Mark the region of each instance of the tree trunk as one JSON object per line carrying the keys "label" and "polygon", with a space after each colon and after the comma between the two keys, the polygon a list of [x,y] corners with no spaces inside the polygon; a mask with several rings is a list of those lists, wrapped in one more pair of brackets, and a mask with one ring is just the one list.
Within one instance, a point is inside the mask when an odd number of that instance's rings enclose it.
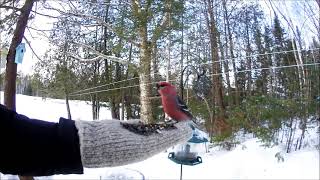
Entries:
{"label": "tree trunk", "polygon": [[152,44],[155,44],[157,39],[155,35],[154,35],[152,43],[148,41],[148,20],[149,16],[147,12],[150,10],[148,4],[150,3],[145,3],[145,7],[141,7],[141,2],[136,0],[132,0],[132,11],[135,18],[135,23],[137,27],[139,43],[140,43],[139,49],[140,51],[140,60],[139,75],[140,101],[141,105],[140,110],[140,118],[144,123],[148,123],[153,122],[153,115],[151,99],[150,100],[151,94],[151,52]]}
{"label": "tree trunk", "polygon": [[[103,39],[102,52],[107,55],[108,54],[110,54],[110,50],[107,49],[107,47],[108,39],[110,38],[108,33],[108,29],[107,27],[103,27]],[[105,59],[104,62],[104,79],[105,83],[109,83],[111,82],[110,79],[111,79],[109,74],[112,74],[109,71],[109,64],[107,59]],[[110,4],[110,0],[105,0],[105,7],[104,22],[108,24],[109,22],[109,14]],[[110,98],[109,99],[108,95],[107,95],[103,97],[103,100],[109,102],[111,104]]]}
{"label": "tree trunk", "polygon": [[120,120],[124,120],[125,112],[125,106],[124,93],[122,93],[121,98],[121,113]]}
{"label": "tree trunk", "polygon": [[[99,100],[97,94],[92,94],[92,110],[93,120],[95,120],[99,119]],[[93,85],[94,87],[97,86],[99,71],[100,63],[96,61],[94,63],[93,81]]]}
{"label": "tree trunk", "polygon": [[152,56],[152,67],[154,75],[153,77],[155,82],[161,81],[160,80],[161,76],[159,74],[158,57],[157,59],[157,45],[156,43],[153,47]]}
{"label": "tree trunk", "polygon": [[[169,34],[167,38],[168,38],[166,43],[167,55],[167,64],[166,77],[166,81],[169,82],[170,80],[170,76],[171,72],[170,74],[171,59],[171,42],[170,31]],[[166,114],[165,114],[166,116],[168,115]]]}
{"label": "tree trunk", "polygon": [[[33,0],[26,0],[24,5],[21,9],[21,13],[18,19],[16,26],[7,56],[6,71],[5,81],[4,98],[4,105],[8,108],[12,110],[16,109],[16,86],[17,64],[14,63],[15,58],[15,50],[17,46],[21,43],[24,35],[25,29],[27,25],[29,15],[35,1]],[[31,176],[20,176],[18,177],[22,180],[31,180],[34,178]]]}
{"label": "tree trunk", "polygon": [[250,37],[249,31],[249,27],[248,23],[251,23],[248,21],[250,21],[248,16],[248,12],[246,10],[246,24],[245,29],[246,33],[246,37],[245,41],[246,45],[246,62],[247,60],[246,67],[247,65],[246,69],[250,71],[247,71],[247,89],[246,87],[247,96],[249,96],[251,95],[252,87],[252,71],[251,73],[252,65],[252,60],[250,56],[251,54]]}
{"label": "tree trunk", "polygon": [[93,94],[91,95],[92,107],[92,114],[93,120],[95,120],[99,119],[99,111],[100,109],[99,104],[100,104],[97,94]]}
{"label": "tree trunk", "polygon": [[[184,14],[182,14],[181,19],[181,25],[182,23],[181,30],[181,55],[180,64],[181,80],[179,81],[183,81],[183,77],[182,79],[183,75],[182,72],[184,68]],[[184,91],[183,84],[181,88],[180,86],[180,95],[183,101],[183,89]]]}
{"label": "tree trunk", "polygon": [[291,116],[289,126],[290,127],[289,132],[289,136],[286,143],[286,151],[288,154],[291,150],[292,143],[293,139],[293,131],[294,131],[292,127],[293,123],[293,119]]}
{"label": "tree trunk", "polygon": [[[227,27],[226,20],[228,17],[227,9],[226,8],[226,4],[225,0],[223,1],[224,5],[224,34],[225,46],[221,45],[223,44],[221,40],[219,41],[221,54],[224,55],[222,58],[224,61],[223,60],[224,69],[226,74],[227,88],[228,95],[230,98],[232,97],[233,104],[235,104],[235,98],[233,93],[232,92],[230,80],[230,76],[229,71],[230,73],[229,65],[229,61],[227,60],[229,56],[228,55],[228,44]],[[225,56],[224,54],[225,52]]]}
{"label": "tree trunk", "polygon": [[126,96],[124,98],[125,107],[126,115],[127,120],[131,119],[133,117],[132,113],[132,109],[129,98],[130,97]]}
{"label": "tree trunk", "polygon": [[213,74],[218,74],[220,75],[216,75],[212,76],[212,80],[215,87],[213,92],[214,96],[214,100],[219,108],[219,111],[218,116],[214,123],[215,123],[215,133],[218,135],[225,135],[229,134],[230,130],[229,126],[225,120],[225,107],[223,97],[223,89],[222,78],[220,74],[219,73],[221,73],[218,50],[218,43],[219,33],[217,29],[211,0],[207,0],[207,10],[208,12],[207,23],[209,30],[210,35],[211,51],[212,62],[216,61],[212,65]]}
{"label": "tree trunk", "polygon": [[25,29],[27,25],[29,15],[35,1],[33,0],[26,0],[24,5],[21,9],[21,13],[18,19],[16,26],[7,56],[6,71],[5,82],[4,99],[4,103],[9,109],[14,110],[16,109],[16,100],[15,102],[16,94],[16,84],[17,64],[14,62],[15,58],[15,50],[17,46],[21,43],[24,35]]}
{"label": "tree trunk", "polygon": [[[225,55],[224,48],[220,39],[219,37],[218,41],[219,39],[219,47],[221,54],[222,59],[221,57],[222,61],[223,59],[223,66],[225,74],[227,86],[227,92],[229,97],[231,97],[231,88],[230,81],[229,70],[229,66],[228,61],[225,60],[226,56]],[[227,101],[227,105],[229,104]]]}
{"label": "tree trunk", "polygon": [[69,119],[71,120],[72,118],[70,108],[69,101],[69,97],[67,93],[66,96],[66,106],[67,110],[68,118]]}
{"label": "tree trunk", "polygon": [[148,123],[153,122],[153,117],[151,99],[150,101],[151,93],[151,79],[150,75],[151,69],[151,55],[150,48],[147,41],[147,33],[146,28],[140,28],[140,36],[142,39],[140,50],[140,67],[139,71],[140,89],[140,96],[141,108],[140,117],[143,122]]}
{"label": "tree trunk", "polygon": [[[131,119],[133,117],[132,114],[131,100],[130,96],[126,95],[124,95],[124,100],[126,115],[127,119]],[[130,44],[129,55],[128,61],[131,62],[132,56],[132,46],[133,48],[132,44]],[[130,78],[129,77],[129,64],[128,67],[126,74],[126,79]],[[131,94],[130,89],[125,89],[126,94]]]}
{"label": "tree trunk", "polygon": [[112,117],[112,119],[120,119],[119,106],[119,104],[115,102],[115,99],[114,98],[110,98],[110,109]]}
{"label": "tree trunk", "polygon": [[240,104],[240,98],[238,82],[238,74],[235,72],[237,71],[236,66],[235,60],[234,49],[233,40],[231,31],[230,24],[228,16],[228,12],[226,6],[226,0],[223,0],[223,6],[225,14],[226,20],[226,25],[228,33],[229,46],[230,56],[232,60],[232,66],[234,74],[235,93],[234,95],[235,97],[235,104],[238,105]]}

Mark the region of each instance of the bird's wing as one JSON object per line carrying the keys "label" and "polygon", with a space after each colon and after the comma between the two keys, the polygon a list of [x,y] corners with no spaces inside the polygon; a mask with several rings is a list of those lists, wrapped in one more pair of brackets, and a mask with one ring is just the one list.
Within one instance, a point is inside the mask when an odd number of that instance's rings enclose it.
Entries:
{"label": "bird's wing", "polygon": [[189,119],[193,119],[193,116],[190,112],[187,106],[182,99],[178,96],[176,96],[176,100],[178,108],[182,111],[189,117],[191,118]]}

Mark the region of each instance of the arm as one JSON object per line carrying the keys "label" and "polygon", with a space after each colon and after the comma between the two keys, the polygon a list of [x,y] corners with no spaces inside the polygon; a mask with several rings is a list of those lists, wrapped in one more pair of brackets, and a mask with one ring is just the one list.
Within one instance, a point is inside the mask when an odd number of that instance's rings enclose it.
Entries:
{"label": "arm", "polygon": [[58,124],[29,118],[7,109],[4,106],[0,105],[0,140],[1,144],[0,153],[0,172],[7,174],[13,174],[39,176],[44,176],[56,174],[83,174],[83,169],[80,155],[79,144],[79,139],[74,121],[61,118]]}
{"label": "arm", "polygon": [[7,174],[13,174],[39,176],[43,176],[57,174],[83,174],[83,167],[95,168],[96,167],[110,167],[124,165],[144,160],[178,143],[187,141],[192,135],[192,131],[187,121],[176,124],[177,129],[169,130],[163,130],[160,134],[155,133],[147,136],[135,134],[122,127],[119,120],[89,121],[76,121],[60,118],[59,123],[48,122],[32,119],[9,110],[0,105],[0,140],[1,144],[0,153],[0,172]]}
{"label": "arm", "polygon": [[[161,130],[161,133],[154,133],[150,135],[140,135],[132,132],[122,127],[119,120],[105,120],[101,121],[76,121],[76,125],[78,129],[80,138],[80,144],[83,166],[91,168],[119,166],[141,161],[142,161],[171,147],[179,143],[186,142],[192,137],[192,129],[190,128],[189,121],[185,121],[175,124],[176,128],[177,129]],[[138,120],[129,120],[133,123],[138,122]]]}

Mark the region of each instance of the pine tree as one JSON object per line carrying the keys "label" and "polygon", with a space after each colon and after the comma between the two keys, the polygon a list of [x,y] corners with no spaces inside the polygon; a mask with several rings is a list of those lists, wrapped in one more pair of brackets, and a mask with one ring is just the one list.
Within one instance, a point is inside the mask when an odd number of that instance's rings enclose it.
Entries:
{"label": "pine tree", "polygon": [[[275,17],[273,23],[272,31],[274,39],[274,45],[273,52],[280,52],[285,50],[284,46],[285,40],[285,33],[283,28],[281,27],[279,19],[277,15],[275,13]],[[277,69],[275,73],[275,77],[276,77],[274,86],[276,89],[275,88],[276,94],[277,92],[279,96],[282,96],[284,92],[284,87],[283,89],[285,74],[282,69]],[[278,53],[274,55],[273,64],[273,66],[279,67],[283,65],[284,65],[284,54],[282,53]]]}
{"label": "pine tree", "polygon": [[[258,13],[256,11],[254,14],[253,31],[255,44],[256,48],[256,52],[260,55],[256,56],[256,59],[254,63],[254,67],[255,69],[260,68],[266,68],[267,56],[265,56],[261,55],[266,53],[266,52],[263,46],[263,40],[262,33],[260,27],[260,18]],[[266,70],[261,70],[260,72],[256,72],[255,75],[256,79],[257,79],[255,83],[257,91],[260,94],[266,95],[267,93],[267,82],[268,82],[266,78],[268,75]]]}
{"label": "pine tree", "polygon": [[[268,53],[267,55],[263,56],[261,63],[261,68],[268,68],[272,66],[273,66],[272,55],[271,55],[273,44],[273,42],[270,28],[267,25],[266,27],[265,25],[263,38],[264,42],[263,52]],[[261,73],[261,81],[265,84],[261,87],[263,87],[263,90],[264,94],[268,92],[270,93],[270,94],[274,92],[273,87],[273,83],[275,80],[275,72],[271,69],[269,70],[263,70]]]}

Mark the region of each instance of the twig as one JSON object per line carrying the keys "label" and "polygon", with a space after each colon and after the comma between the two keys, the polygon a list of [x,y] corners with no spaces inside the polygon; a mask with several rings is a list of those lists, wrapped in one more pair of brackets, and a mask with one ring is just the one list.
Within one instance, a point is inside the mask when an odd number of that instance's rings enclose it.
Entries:
{"label": "twig", "polygon": [[47,17],[52,18],[58,19],[59,17],[58,16],[54,16],[50,15],[37,12],[38,11],[31,10],[31,12],[32,12],[39,15]]}
{"label": "twig", "polygon": [[92,20],[96,21],[96,23],[105,27],[109,29],[115,33],[120,37],[121,37],[127,41],[139,47],[140,45],[139,43],[135,42],[132,38],[128,37],[122,35],[117,33],[117,32],[112,26],[112,25],[107,23],[102,19],[98,17],[92,15],[76,13],[77,12],[65,12],[59,9],[58,9],[51,7],[46,7],[47,9],[56,11],[63,15],[70,16],[72,16],[82,18],[92,19]]}
{"label": "twig", "polygon": [[30,48],[32,52],[37,58],[38,60],[43,61],[36,53],[32,47],[30,43],[25,36],[23,37]]}

